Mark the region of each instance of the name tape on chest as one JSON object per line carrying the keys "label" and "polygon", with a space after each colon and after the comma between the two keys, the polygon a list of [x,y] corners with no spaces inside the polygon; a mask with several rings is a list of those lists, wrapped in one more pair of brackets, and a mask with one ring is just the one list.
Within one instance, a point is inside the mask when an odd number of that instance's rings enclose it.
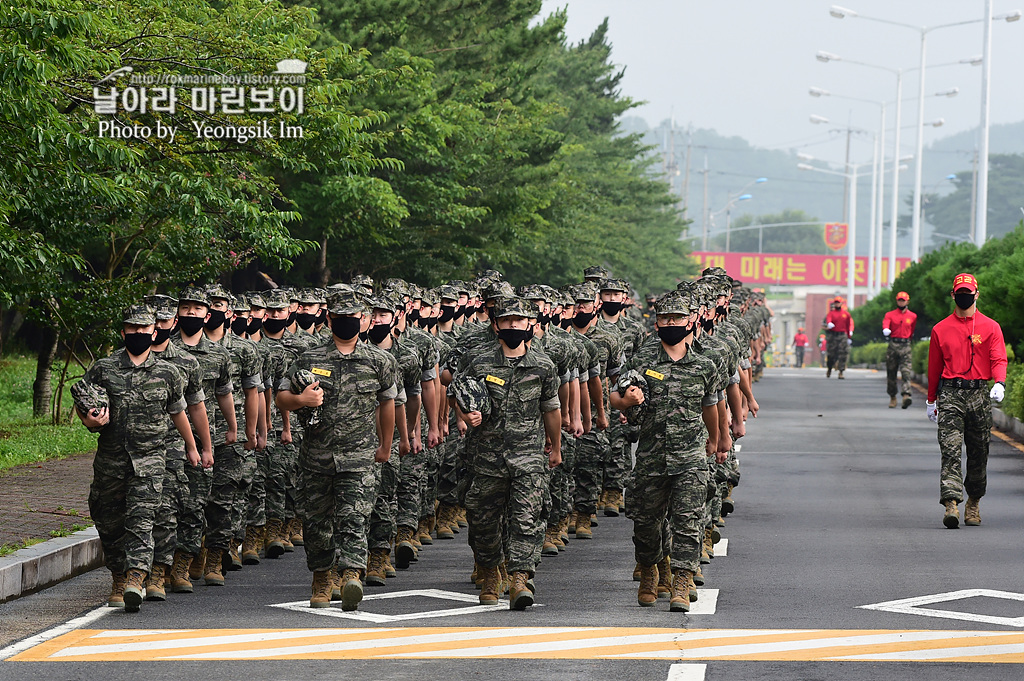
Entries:
{"label": "name tape on chest", "polygon": [[660,381],[665,380],[665,375],[651,369],[647,369],[644,373],[645,375],[656,379]]}
{"label": "name tape on chest", "polygon": [[317,375],[326,377],[330,377],[333,373],[329,370],[315,367],[311,368],[311,373]]}
{"label": "name tape on chest", "polygon": [[485,379],[488,382],[496,384],[500,386],[505,386],[505,380],[495,376],[491,375],[487,375]]}

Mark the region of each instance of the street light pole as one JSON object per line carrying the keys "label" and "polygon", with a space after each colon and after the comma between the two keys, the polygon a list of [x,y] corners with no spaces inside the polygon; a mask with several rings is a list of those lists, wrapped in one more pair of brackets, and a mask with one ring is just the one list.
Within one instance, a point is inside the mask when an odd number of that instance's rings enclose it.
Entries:
{"label": "street light pole", "polygon": [[987,235],[987,207],[988,189],[990,105],[991,67],[991,39],[993,0],[985,0],[985,13],[982,84],[978,184],[976,213],[974,217],[975,227],[975,243],[980,248],[985,242]]}
{"label": "street light pole", "polygon": [[915,150],[915,179],[914,183],[911,252],[911,263],[916,262],[920,257],[921,205],[921,193],[923,157],[924,113],[925,66],[927,39],[928,31],[921,30],[918,113],[917,136]]}

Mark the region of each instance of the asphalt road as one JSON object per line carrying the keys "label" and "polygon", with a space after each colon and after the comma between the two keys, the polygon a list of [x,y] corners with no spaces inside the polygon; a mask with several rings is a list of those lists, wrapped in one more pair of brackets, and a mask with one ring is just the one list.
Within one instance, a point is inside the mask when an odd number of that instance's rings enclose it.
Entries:
{"label": "asphalt road", "polygon": [[[920,393],[909,410],[887,409],[884,374],[850,369],[844,381],[824,379],[823,369],[771,369],[755,387],[763,415],[749,424],[740,455],[742,480],[735,493],[737,507],[723,531],[728,543],[705,571],[707,583],[692,615],[669,614],[666,601],[651,609],[637,607],[629,519],[601,518],[593,541],[572,541],[567,552],[545,561],[537,575],[538,606],[516,613],[501,607],[480,612],[468,577],[472,564],[464,534],[424,548],[420,561],[381,589],[370,589],[354,620],[335,607],[316,615],[306,607],[310,580],[301,551],[229,574],[226,588],[197,587],[194,595],[170,595],[166,603],[146,603],[136,616],[114,611],[62,631],[50,641],[0,652],[20,659],[0,662],[0,679],[180,679],[301,679],[328,674],[357,679],[489,678],[628,679],[851,679],[1022,678],[1024,655],[1024,584],[1020,530],[1024,503],[1024,453],[993,436],[982,526],[944,530],[938,496],[938,447]],[[99,570],[0,608],[0,647],[99,607],[108,589],[106,576]],[[908,599],[915,601],[863,608]],[[329,656],[360,659],[312,659]]]}

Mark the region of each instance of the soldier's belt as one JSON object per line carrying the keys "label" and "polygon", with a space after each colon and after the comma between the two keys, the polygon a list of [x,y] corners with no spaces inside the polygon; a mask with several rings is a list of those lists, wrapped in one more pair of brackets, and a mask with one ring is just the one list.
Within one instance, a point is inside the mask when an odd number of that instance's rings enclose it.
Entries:
{"label": "soldier's belt", "polygon": [[912,340],[909,338],[896,338],[890,337],[889,340],[891,343],[900,344],[909,344]]}
{"label": "soldier's belt", "polygon": [[950,388],[955,389],[977,389],[986,388],[988,383],[988,379],[974,379],[952,378],[942,378],[940,381],[940,389]]}

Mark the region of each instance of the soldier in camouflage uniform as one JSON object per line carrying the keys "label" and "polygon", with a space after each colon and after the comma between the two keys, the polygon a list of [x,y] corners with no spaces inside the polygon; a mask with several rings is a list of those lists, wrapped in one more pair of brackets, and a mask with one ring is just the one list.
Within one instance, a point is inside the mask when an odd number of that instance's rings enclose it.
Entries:
{"label": "soldier in camouflage uniform", "polygon": [[[164,477],[160,505],[156,514],[153,527],[154,551],[153,567],[146,581],[146,600],[161,601],[166,599],[165,581],[171,582],[171,569],[177,544],[178,517],[184,510],[185,496],[188,492],[188,479],[185,473],[185,465],[210,467],[213,463],[213,452],[201,376],[201,370],[198,360],[169,341],[177,313],[177,300],[165,295],[155,295],[146,297],[146,302],[155,312],[157,336],[150,350],[157,358],[170,362],[181,371],[185,379],[185,396],[188,416],[199,439],[200,458],[186,463],[185,442],[170,423],[165,441],[166,452]],[[192,585],[186,579],[187,584],[178,585],[181,590],[191,593]]]}
{"label": "soldier in camouflage uniform", "polygon": [[[313,573],[311,608],[329,607],[335,581],[340,583],[343,610],[355,610],[362,598],[361,571],[366,567],[368,522],[376,492],[374,462],[383,463],[390,459],[398,378],[393,365],[381,353],[357,341],[361,323],[368,310],[355,292],[339,291],[328,296],[328,310],[333,335],[332,342],[303,352],[296,358],[288,376],[279,384],[276,400],[281,410],[296,411],[298,418],[309,420],[308,408],[320,408],[319,421],[306,429],[299,451],[297,485],[298,499],[302,515],[307,566]],[[309,371],[319,379],[299,393],[293,392],[293,380],[300,371]]]}
{"label": "soldier in camouflage uniform", "polygon": [[[178,334],[172,336],[171,341],[177,348],[194,356],[199,361],[209,423],[210,437],[214,447],[214,466],[216,466],[216,449],[219,445],[235,443],[237,431],[230,373],[230,358],[227,351],[209,341],[203,334],[203,327],[212,321],[209,298],[204,290],[197,286],[187,286],[178,297]],[[178,523],[177,547],[172,573],[172,590],[187,591],[185,583],[191,576],[195,579],[204,574],[205,552],[202,546],[206,525],[205,512],[213,479],[213,469],[187,466],[185,472],[189,482],[189,489],[184,498],[184,508]],[[215,413],[218,409],[224,420],[225,428],[217,430]],[[218,317],[222,326],[224,318],[222,310]],[[215,580],[207,581],[207,585],[217,585]]]}
{"label": "soldier in camouflage uniform", "polygon": [[99,433],[89,496],[89,511],[100,536],[106,565],[112,574],[113,588],[107,604],[134,613],[140,609],[145,581],[153,560],[153,522],[160,502],[165,469],[165,443],[168,428],[167,413],[184,442],[187,456],[194,461],[199,456],[185,412],[185,379],[179,368],[154,356],[149,348],[156,336],[153,310],[143,305],[133,305],[124,312],[122,334],[126,347],[92,364],[81,382],[105,394],[108,406],[76,405],[76,412],[87,428]]}
{"label": "soldier in camouflage uniform", "polygon": [[[472,355],[465,369],[465,376],[485,382],[491,397],[490,413],[485,419],[479,411],[461,415],[471,427],[467,437],[467,448],[473,468],[473,479],[466,498],[470,524],[474,532],[477,557],[483,582],[480,597],[481,604],[497,603],[500,588],[499,565],[505,561],[511,577],[510,608],[520,610],[534,603],[533,594],[527,584],[539,559],[543,535],[540,515],[547,468],[560,464],[560,418],[556,369],[549,359],[527,347],[531,315],[536,313],[520,298],[502,298],[494,306],[499,346]],[[502,521],[507,524],[508,549],[502,552]],[[551,448],[546,456],[541,425]]]}
{"label": "soldier in camouflage uniform", "polygon": [[642,607],[656,604],[659,565],[667,566],[663,560],[670,551],[672,575],[670,610],[686,612],[697,593],[692,581],[699,564],[708,475],[706,453],[717,448],[716,369],[712,362],[689,348],[697,318],[678,291],[666,293],[658,302],[657,337],[646,344],[625,364],[625,370],[638,372],[648,384],[650,398],[645,400],[641,388],[634,384],[622,394],[614,389],[610,402],[620,410],[647,403],[641,422],[633,487],[630,493],[630,510],[634,523],[634,542],[637,562],[642,566],[638,600]]}
{"label": "soldier in camouflage uniform", "polygon": [[[458,501],[455,492],[458,480],[459,452],[464,443],[459,436],[455,411],[451,409],[447,395],[441,395],[439,422],[443,426],[441,443],[438,448],[438,467],[435,494],[438,503],[435,521],[437,539],[454,539],[454,535],[459,529],[457,521]],[[439,318],[436,337],[439,341],[439,367],[447,368],[452,354],[466,328],[459,323],[464,321],[469,297],[467,287],[461,283],[452,282],[439,288],[441,314]]]}
{"label": "soldier in camouflage uniform", "polygon": [[[236,502],[243,497],[243,491],[251,482],[256,464],[255,452],[260,393],[263,389],[259,355],[254,343],[227,332],[231,319],[231,296],[221,285],[212,285],[206,290],[211,304],[211,312],[221,323],[207,323],[205,333],[208,340],[226,351],[229,357],[229,375],[234,389],[232,395],[232,412],[244,435],[242,441],[218,443],[214,451],[216,463],[206,510],[207,528],[206,543],[207,553],[204,579],[207,585],[218,586],[225,584],[222,568],[241,569],[241,562],[234,539]],[[228,432],[231,426],[220,414],[215,419],[215,432]]]}
{"label": "soldier in camouflage uniform", "polygon": [[271,434],[271,420],[273,388],[270,376],[270,348],[264,336],[263,323],[267,316],[266,304],[261,294],[250,292],[247,296],[249,307],[249,316],[246,332],[247,337],[254,342],[260,358],[261,382],[264,388],[260,404],[259,423],[257,430],[256,466],[252,482],[246,498],[244,520],[245,525],[241,559],[244,565],[255,565],[260,563],[260,552],[263,548],[267,521],[266,508],[266,491],[269,449],[268,445]]}

